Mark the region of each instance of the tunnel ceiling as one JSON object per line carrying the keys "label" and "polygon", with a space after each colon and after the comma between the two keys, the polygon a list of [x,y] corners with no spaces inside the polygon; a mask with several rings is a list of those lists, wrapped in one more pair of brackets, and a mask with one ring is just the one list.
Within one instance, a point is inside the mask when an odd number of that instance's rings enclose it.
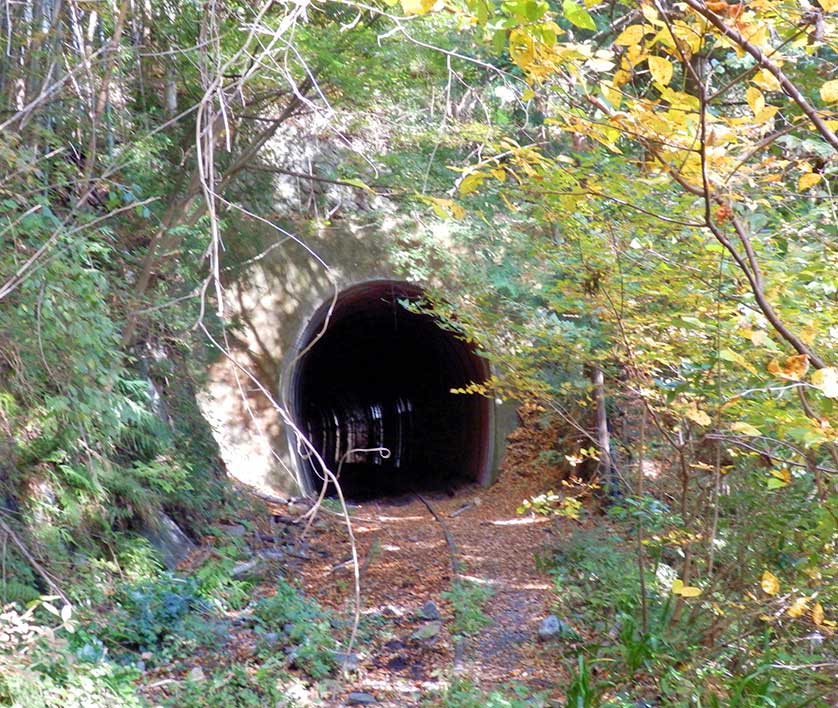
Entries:
{"label": "tunnel ceiling", "polygon": [[[349,499],[365,499],[396,495],[412,491],[447,490],[467,481],[482,481],[489,471],[491,400],[478,396],[451,394],[451,389],[487,379],[488,363],[476,355],[472,347],[438,325],[431,316],[409,311],[398,302],[422,298],[422,289],[404,282],[372,281],[352,287],[339,295],[324,331],[330,303],[322,306],[309,323],[298,345],[303,354],[294,367],[290,381],[293,414],[298,425],[333,472],[340,470],[341,489]],[[298,461],[310,491],[317,491],[322,485],[320,469],[311,456],[301,456]],[[387,448],[388,453],[350,451],[356,448]]]}

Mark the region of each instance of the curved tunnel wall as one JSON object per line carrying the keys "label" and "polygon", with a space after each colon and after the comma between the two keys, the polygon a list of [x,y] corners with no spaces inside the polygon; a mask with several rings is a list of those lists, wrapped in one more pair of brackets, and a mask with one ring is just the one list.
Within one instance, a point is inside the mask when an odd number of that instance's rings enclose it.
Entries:
{"label": "curved tunnel wall", "polygon": [[[324,303],[310,319],[297,343],[297,357],[288,377],[288,398],[295,423],[307,436],[332,471],[340,473],[341,488],[348,498],[360,499],[447,488],[469,481],[485,484],[490,481],[493,445],[493,401],[482,396],[453,394],[450,390],[487,379],[489,365],[466,343],[438,325],[432,317],[407,310],[399,301],[420,299],[423,289],[403,281],[375,280],[355,285],[340,293],[335,303]],[[323,475],[312,458],[298,452],[296,461],[306,492],[320,490]],[[387,453],[357,451],[353,449],[386,447]]]}

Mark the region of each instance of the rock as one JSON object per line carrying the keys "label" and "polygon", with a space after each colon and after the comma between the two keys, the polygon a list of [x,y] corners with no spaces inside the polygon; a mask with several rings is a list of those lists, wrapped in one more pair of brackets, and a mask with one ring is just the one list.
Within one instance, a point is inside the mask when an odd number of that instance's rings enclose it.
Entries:
{"label": "rock", "polygon": [[262,562],[260,558],[255,558],[248,561],[241,562],[234,566],[231,572],[231,578],[237,578],[246,575],[259,566]]}
{"label": "rock", "polygon": [[422,619],[432,621],[437,621],[441,619],[441,615],[437,606],[433,601],[429,600],[420,608],[417,614]]}
{"label": "rock", "polygon": [[366,692],[352,691],[349,695],[346,701],[346,705],[372,705],[377,703],[376,697]]}
{"label": "rock", "polygon": [[538,635],[540,639],[545,640],[558,636],[560,632],[560,622],[557,616],[550,614],[540,624],[538,630]]}
{"label": "rock", "polygon": [[263,640],[267,643],[271,644],[275,643],[279,641],[280,637],[279,633],[275,632],[268,632],[263,635]]}
{"label": "rock", "polygon": [[246,527],[240,524],[217,524],[217,528],[228,536],[236,538],[244,537],[247,533]]}
{"label": "rock", "polygon": [[431,621],[418,629],[411,635],[411,639],[418,640],[427,640],[435,638],[440,632],[443,624],[439,621]]}
{"label": "rock", "polygon": [[200,666],[196,666],[189,671],[187,675],[187,680],[194,682],[200,682],[206,679],[204,672]]}
{"label": "rock", "polygon": [[168,569],[173,570],[196,548],[194,544],[168,515],[160,513],[154,521],[146,525],[140,532],[158,552],[164,564]]}
{"label": "rock", "polygon": [[355,671],[358,669],[360,662],[359,656],[353,653],[335,652],[334,656],[335,660],[340,667],[345,667],[346,670],[351,671]]}
{"label": "rock", "polygon": [[539,624],[538,634],[539,638],[544,641],[557,638],[579,639],[579,636],[571,626],[561,620],[555,615],[550,614]]}

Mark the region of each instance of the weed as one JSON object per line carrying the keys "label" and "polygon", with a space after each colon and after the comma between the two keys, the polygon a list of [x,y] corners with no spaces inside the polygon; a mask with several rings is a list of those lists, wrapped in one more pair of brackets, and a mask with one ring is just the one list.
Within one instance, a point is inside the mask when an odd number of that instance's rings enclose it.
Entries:
{"label": "weed", "polygon": [[257,630],[264,634],[268,632],[282,633],[293,648],[294,663],[314,678],[322,678],[330,674],[337,666],[336,654],[338,644],[334,636],[333,618],[314,601],[303,596],[300,591],[286,581],[280,579],[277,585],[277,591],[274,595],[259,601],[253,609],[253,616],[257,624]]}
{"label": "weed", "polygon": [[566,708],[596,708],[600,707],[601,688],[595,683],[588,662],[581,654],[577,659],[577,666],[572,675],[572,680],[566,691]]}
{"label": "weed", "polygon": [[200,682],[187,681],[185,685],[163,704],[172,708],[260,708],[264,706],[287,705],[282,701],[285,697],[280,682],[284,676],[279,659],[272,659],[253,669],[239,665],[215,671],[206,679]]}
{"label": "weed", "polygon": [[495,594],[491,588],[470,581],[458,580],[452,584],[451,590],[441,593],[442,598],[450,602],[454,610],[454,620],[451,626],[452,634],[469,636],[476,633],[485,626],[491,624],[491,620],[483,611],[483,606]]}
{"label": "weed", "polygon": [[533,708],[542,704],[524,686],[510,686],[489,691],[482,690],[470,679],[456,678],[447,688],[443,695],[424,703],[429,708]]}

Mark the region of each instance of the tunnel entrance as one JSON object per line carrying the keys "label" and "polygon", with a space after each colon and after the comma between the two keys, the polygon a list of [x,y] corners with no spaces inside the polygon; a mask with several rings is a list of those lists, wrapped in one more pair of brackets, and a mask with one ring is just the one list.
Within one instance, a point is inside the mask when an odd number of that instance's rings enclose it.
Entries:
{"label": "tunnel entrance", "polygon": [[[411,491],[449,490],[467,481],[487,483],[490,475],[492,440],[492,401],[482,396],[450,393],[452,389],[488,379],[488,363],[474,352],[474,347],[438,325],[432,316],[411,312],[400,303],[422,299],[423,289],[405,282],[381,280],[362,283],[341,292],[329,316],[331,302],[324,304],[309,322],[298,343],[298,352],[304,352],[293,367],[289,381],[291,410],[297,424],[333,472],[338,473],[343,493],[350,499],[359,500],[398,495]],[[321,490],[322,474],[313,457],[298,451],[298,464],[308,493]],[[357,450],[386,447],[387,452]]]}

